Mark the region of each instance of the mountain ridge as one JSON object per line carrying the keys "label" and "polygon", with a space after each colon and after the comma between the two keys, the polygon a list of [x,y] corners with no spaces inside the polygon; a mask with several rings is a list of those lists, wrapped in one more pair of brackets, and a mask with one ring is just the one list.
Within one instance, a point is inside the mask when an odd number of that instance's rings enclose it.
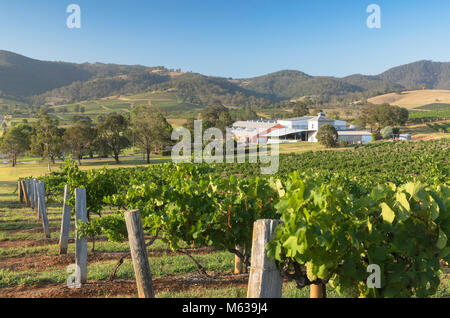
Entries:
{"label": "mountain ridge", "polygon": [[420,88],[441,89],[450,89],[450,62],[436,62],[429,60],[423,60],[391,68],[377,75],[353,74],[345,77],[321,76],[313,76],[297,70],[282,70],[255,77],[234,79],[216,76],[207,76],[196,73],[179,73],[175,76],[163,66],[128,65],[96,63],[75,63],[37,60],[12,52],[0,50],[0,97],[31,101],[35,104],[41,104],[53,98],[74,102],[94,98],[100,98],[117,94],[129,94],[158,89],[177,91],[177,96],[182,100],[203,104],[219,102],[226,104],[250,106],[271,103],[308,96],[319,96],[326,99],[339,98],[345,96],[370,97],[377,94]]}

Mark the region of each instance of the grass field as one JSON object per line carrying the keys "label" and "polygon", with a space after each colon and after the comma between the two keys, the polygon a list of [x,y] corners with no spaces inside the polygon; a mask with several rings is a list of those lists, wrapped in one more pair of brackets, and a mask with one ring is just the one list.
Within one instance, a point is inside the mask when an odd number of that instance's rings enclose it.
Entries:
{"label": "grass field", "polygon": [[387,103],[409,109],[412,109],[426,105],[438,103],[446,104],[450,104],[450,90],[418,90],[414,91],[407,91],[400,93],[402,94],[392,93],[378,96],[368,99],[368,102],[374,104],[380,104]]}

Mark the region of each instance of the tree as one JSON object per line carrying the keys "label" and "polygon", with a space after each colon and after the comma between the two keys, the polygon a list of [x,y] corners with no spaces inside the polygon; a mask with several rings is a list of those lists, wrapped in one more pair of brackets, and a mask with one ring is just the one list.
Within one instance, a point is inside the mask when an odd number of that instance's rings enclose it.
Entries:
{"label": "tree", "polygon": [[216,122],[215,127],[219,129],[224,133],[226,132],[226,128],[231,126],[233,123],[233,121],[229,112],[227,111],[225,112],[220,113],[219,117]]}
{"label": "tree", "polygon": [[62,137],[64,133],[64,129],[58,127],[58,123],[57,119],[51,118],[45,110],[41,110],[36,117],[37,121],[35,125],[35,134],[31,138],[31,153],[42,157],[43,158],[48,158],[51,163],[55,163],[55,158],[62,156],[63,142]]}
{"label": "tree", "polygon": [[88,124],[82,120],[78,122],[74,125],[66,129],[63,138],[65,149],[72,154],[74,158],[78,160],[79,165],[81,165],[81,160],[85,154],[86,156],[92,148],[97,134],[96,129],[92,127]]}
{"label": "tree", "polygon": [[113,154],[115,159],[116,163],[119,163],[119,156],[123,149],[129,146],[130,142],[126,135],[128,130],[129,124],[127,120],[123,116],[119,114],[110,114],[103,123],[98,123],[98,136],[96,142],[100,148],[103,148]]}
{"label": "tree", "polygon": [[299,101],[293,105],[292,111],[294,117],[301,117],[305,116],[309,114],[309,110],[308,105],[307,103],[303,101]]}
{"label": "tree", "polygon": [[205,126],[206,128],[217,127],[217,123],[221,114],[225,112],[226,113],[230,112],[229,111],[229,110],[221,104],[217,102],[217,104],[203,108],[200,114],[200,118],[205,122]]}
{"label": "tree", "polygon": [[387,139],[392,137],[393,133],[393,128],[391,126],[387,126],[380,130],[381,136],[384,138],[382,139]]}
{"label": "tree", "polygon": [[137,147],[146,152],[147,158],[147,163],[150,163],[150,154],[152,149],[156,150],[160,150],[171,143],[172,126],[167,121],[163,114],[150,106],[142,105],[140,106],[134,107],[131,113],[131,119],[132,125],[131,130]]}
{"label": "tree", "polygon": [[396,106],[392,106],[388,104],[374,105],[368,105],[364,106],[361,110],[359,121],[370,125],[371,129],[375,129],[379,132],[383,127],[390,126],[403,125],[407,122],[409,114],[407,109]]}
{"label": "tree", "polygon": [[317,133],[316,137],[319,143],[327,147],[336,147],[337,145],[338,138],[338,134],[336,130],[333,126],[329,124],[324,124],[326,125],[321,126],[318,132]]}
{"label": "tree", "polygon": [[25,153],[30,147],[30,136],[32,129],[29,125],[18,125],[7,130],[5,134],[0,141],[0,151],[6,154],[11,161],[14,168],[17,163],[17,157]]}

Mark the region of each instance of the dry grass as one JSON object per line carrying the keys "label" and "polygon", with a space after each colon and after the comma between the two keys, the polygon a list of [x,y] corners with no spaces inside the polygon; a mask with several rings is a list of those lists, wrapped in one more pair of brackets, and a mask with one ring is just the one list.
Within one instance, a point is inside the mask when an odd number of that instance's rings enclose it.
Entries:
{"label": "dry grass", "polygon": [[185,122],[186,124],[187,120],[188,119],[178,118],[169,118],[171,119],[167,119],[168,123],[172,125],[172,127],[176,128],[178,127],[182,127]]}
{"label": "dry grass", "polygon": [[410,91],[402,92],[401,94],[393,93],[382,95],[375,97],[369,99],[368,102],[375,104],[380,104],[387,103],[410,109],[430,104],[439,103],[450,103],[450,90],[417,90],[415,91]]}

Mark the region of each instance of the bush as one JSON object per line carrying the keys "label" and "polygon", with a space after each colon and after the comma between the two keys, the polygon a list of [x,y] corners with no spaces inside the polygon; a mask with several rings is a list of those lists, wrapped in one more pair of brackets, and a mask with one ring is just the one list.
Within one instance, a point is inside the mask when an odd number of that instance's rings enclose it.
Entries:
{"label": "bush", "polygon": [[372,142],[376,141],[381,139],[381,135],[379,133],[375,132],[373,132],[372,135]]}
{"label": "bush", "polygon": [[392,127],[391,126],[387,126],[385,127],[381,130],[381,134],[384,140],[385,139],[391,138],[394,132]]}
{"label": "bush", "polygon": [[161,152],[161,156],[170,156],[171,154],[171,150],[162,150]]}
{"label": "bush", "polygon": [[326,125],[321,126],[316,136],[317,139],[319,143],[327,147],[336,147],[337,145],[338,138],[338,134],[336,130],[333,126],[329,124],[324,124]]}

